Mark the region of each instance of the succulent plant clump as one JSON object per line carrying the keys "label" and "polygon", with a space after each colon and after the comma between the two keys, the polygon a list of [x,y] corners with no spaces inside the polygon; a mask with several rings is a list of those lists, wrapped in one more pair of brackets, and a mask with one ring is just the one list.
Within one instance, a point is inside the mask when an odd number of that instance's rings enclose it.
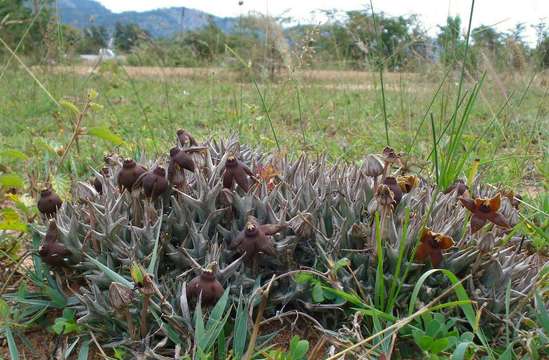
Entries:
{"label": "succulent plant clump", "polygon": [[[520,244],[529,241],[526,235],[509,233],[519,212],[508,197],[476,180],[467,187],[461,181],[444,194],[428,179],[405,171],[400,165],[400,154],[389,148],[382,154],[368,155],[362,166],[329,164],[325,158],[279,158],[242,145],[234,138],[218,142],[211,140],[199,145],[190,134],[181,132],[169,155],[156,160],[144,159],[107,162],[106,171],[98,173],[102,191],[86,192],[86,201],[79,201],[81,184],[76,184],[72,200],[64,205],[49,192],[42,193],[40,201],[51,200],[44,214],[55,217],[55,221],[34,225],[35,235],[44,238],[38,254],[56,275],[57,287],[65,290],[68,283],[78,282],[79,288],[68,291],[67,306],[75,311],[79,325],[90,330],[104,343],[115,343],[133,353],[171,357],[193,348],[193,306],[201,305],[210,309],[226,295],[236,304],[246,299],[246,313],[253,314],[260,293],[270,292],[263,315],[266,320],[291,310],[302,315],[326,336],[337,337],[340,342],[357,341],[344,330],[350,328],[349,314],[356,309],[356,297],[369,304],[379,287],[381,272],[388,277],[399,268],[408,270],[399,283],[393,314],[408,313],[408,302],[415,285],[426,271],[433,268],[445,268],[460,278],[469,277],[474,290],[470,296],[497,317],[504,313],[506,301],[513,312],[525,305],[522,296],[532,290],[539,276],[540,260]],[[434,274],[423,284],[417,300],[427,303],[453,285],[447,278]],[[501,283],[510,284],[511,290],[507,299]],[[471,217],[471,232],[465,226]],[[132,329],[139,323],[139,334]],[[490,321],[482,317],[481,326]],[[124,316],[112,316],[121,311]]]}

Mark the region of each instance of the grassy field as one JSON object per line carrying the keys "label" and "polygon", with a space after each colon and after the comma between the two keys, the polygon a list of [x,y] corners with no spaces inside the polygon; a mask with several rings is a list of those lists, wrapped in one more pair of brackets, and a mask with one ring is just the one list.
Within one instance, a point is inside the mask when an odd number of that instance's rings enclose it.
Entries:
{"label": "grassy field", "polygon": [[[239,81],[239,73],[218,69],[127,68],[114,63],[106,63],[96,67],[58,67],[29,69],[33,75],[22,69],[7,71],[0,80],[0,112],[1,172],[18,174],[24,177],[26,200],[33,205],[40,189],[49,181],[64,200],[69,200],[72,180],[91,178],[91,168],[101,168],[104,154],[115,152],[127,157],[167,155],[168,150],[174,143],[176,129],[186,128],[200,141],[237,134],[242,142],[295,158],[305,151],[314,157],[326,155],[330,162],[361,162],[367,153],[380,153],[387,144],[405,154],[404,158],[417,174],[439,181],[433,172],[437,162],[430,156],[434,147],[440,164],[464,164],[457,174],[465,179],[478,158],[482,182],[520,193],[526,205],[520,230],[531,235],[538,259],[544,259],[548,247],[545,224],[548,207],[546,178],[549,167],[547,160],[549,101],[548,75],[543,73],[502,76],[487,73],[481,87],[475,85],[482,75],[472,76],[462,84],[461,96],[471,107],[461,107],[457,117],[468,116],[463,129],[453,130],[461,123],[453,118],[457,95],[460,91],[458,75],[433,69],[421,74],[384,74],[384,99],[377,73],[345,71],[303,71],[290,74],[273,82]],[[536,230],[527,229],[529,221],[536,224]],[[447,131],[460,136],[440,135]],[[433,137],[440,139],[435,148]]]}
{"label": "grassy field", "polygon": [[[23,70],[8,72],[0,81],[0,131],[3,147],[17,149],[32,155],[31,165],[40,181],[48,168],[47,161],[55,161],[43,142],[57,150],[68,143],[72,134],[72,114],[56,104],[52,99],[69,101],[82,108],[90,88],[100,93],[97,101],[103,108],[85,115],[83,127],[107,126],[131,146],[116,149],[126,155],[136,151],[163,153],[172,142],[175,130],[184,127],[201,139],[238,133],[243,141],[269,149],[276,150],[275,133],[282,151],[293,155],[304,151],[316,154],[326,154],[332,161],[358,161],[368,152],[380,152],[386,144],[381,96],[377,74],[360,72],[312,71],[293,74],[274,83],[239,82],[232,73],[218,69],[199,69],[189,70],[124,68],[115,64],[104,64],[96,68],[66,68],[32,69],[44,89]],[[461,146],[463,152],[468,152],[467,164],[479,158],[484,179],[494,184],[501,184],[536,198],[542,192],[548,168],[546,159],[549,105],[546,74],[526,74],[501,79],[487,76],[473,109]],[[421,166],[433,147],[430,122],[427,115],[432,113],[437,131],[445,127],[453,109],[457,83],[450,74],[442,83],[443,74],[435,70],[422,74],[386,74],[385,79],[385,94],[390,146],[409,155],[415,163]],[[76,155],[80,165],[72,169],[67,161],[62,173],[80,177],[88,175],[87,165],[99,166],[103,154],[113,150],[111,143],[84,137],[79,141]],[[472,84],[465,84],[465,93],[471,88]],[[479,136],[478,146],[472,147]]]}

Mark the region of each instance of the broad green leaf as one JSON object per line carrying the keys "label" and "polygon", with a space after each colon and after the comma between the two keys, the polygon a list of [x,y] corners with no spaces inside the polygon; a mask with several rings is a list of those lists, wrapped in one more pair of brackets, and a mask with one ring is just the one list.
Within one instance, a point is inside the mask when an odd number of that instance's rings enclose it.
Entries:
{"label": "broad green leaf", "polygon": [[87,134],[94,137],[104,140],[119,146],[123,145],[125,146],[126,145],[123,139],[119,136],[113,133],[109,128],[105,127],[94,127],[88,129]]}
{"label": "broad green leaf", "polygon": [[[459,304],[467,320],[477,336],[486,347],[488,349],[490,349],[485,336],[481,329],[476,328],[476,314],[471,304],[467,293],[461,284],[459,284],[459,279],[450,271],[446,269],[433,269],[424,273],[418,280],[411,295],[409,305],[409,316],[411,316],[414,312],[417,301],[418,294],[427,278],[437,272],[442,272],[450,281],[454,285],[458,284],[454,290],[459,300],[469,302],[464,304]],[[490,357],[493,357],[491,352],[489,352]]]}
{"label": "broad green leaf", "polygon": [[0,325],[2,325],[8,322],[9,318],[9,307],[7,303],[1,297],[0,299]]}
{"label": "broad green leaf", "polygon": [[12,208],[5,208],[0,211],[0,230],[9,230],[21,232],[28,232],[28,226],[26,222],[22,220],[20,215]]}
{"label": "broad green leaf", "polygon": [[4,174],[0,175],[0,186],[6,188],[19,188],[17,189],[24,187],[24,180],[20,175],[12,173],[8,173],[10,174]]}
{"label": "broad green leaf", "polygon": [[449,339],[447,337],[435,340],[431,343],[430,349],[429,349],[431,353],[436,354],[437,354],[444,350],[448,347],[449,343]]}
{"label": "broad green leaf", "polygon": [[333,268],[333,272],[336,273],[341,269],[349,265],[350,264],[350,260],[347,258],[340,258],[335,264]]}
{"label": "broad green leaf", "polygon": [[309,349],[309,342],[306,340],[301,340],[300,341],[299,336],[293,336],[291,340],[290,351],[290,355],[292,360],[299,360],[304,359]]}
{"label": "broad green leaf", "polygon": [[318,282],[314,284],[312,291],[312,297],[314,302],[318,303],[322,303],[324,300],[324,292],[322,286],[323,285],[319,282]]}
{"label": "broad green leaf", "polygon": [[299,272],[293,276],[294,280],[297,284],[304,284],[310,281],[314,277],[310,274],[305,272]]}
{"label": "broad green leaf", "polygon": [[458,344],[452,355],[451,360],[464,360],[466,352],[468,348],[472,343],[472,341],[466,341]]}
{"label": "broad green leaf", "polygon": [[24,153],[18,150],[14,149],[6,149],[0,151],[0,157],[5,158],[24,161],[28,160],[28,156]]}
{"label": "broad green leaf", "polygon": [[513,348],[514,343],[510,343],[512,344],[509,344],[504,352],[500,355],[499,360],[512,360],[516,357],[514,357]]}

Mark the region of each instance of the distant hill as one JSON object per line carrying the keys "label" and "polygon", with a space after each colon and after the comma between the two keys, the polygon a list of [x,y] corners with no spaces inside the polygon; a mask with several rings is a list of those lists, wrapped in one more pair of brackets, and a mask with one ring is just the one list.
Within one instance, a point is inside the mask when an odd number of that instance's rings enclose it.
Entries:
{"label": "distant hill", "polygon": [[235,18],[225,18],[217,17],[201,11],[182,7],[165,8],[142,12],[128,11],[130,12],[114,13],[95,0],[59,0],[58,4],[60,21],[65,24],[81,29],[91,26],[104,26],[110,30],[114,29],[116,22],[127,23],[135,23],[155,37],[169,37],[177,33],[197,29],[207,25],[210,19],[225,32],[229,32],[236,22]]}

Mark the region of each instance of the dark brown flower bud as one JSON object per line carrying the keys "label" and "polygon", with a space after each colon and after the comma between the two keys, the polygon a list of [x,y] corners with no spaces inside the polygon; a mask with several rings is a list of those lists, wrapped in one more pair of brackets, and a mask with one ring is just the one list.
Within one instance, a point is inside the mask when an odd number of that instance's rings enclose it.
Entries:
{"label": "dark brown flower bud", "polygon": [[223,184],[224,188],[232,189],[235,182],[244,192],[248,192],[250,187],[250,182],[247,176],[253,176],[252,171],[242,162],[235,157],[231,155],[227,159],[223,176]]}
{"label": "dark brown flower bud", "polygon": [[393,194],[394,198],[394,205],[398,205],[400,202],[402,198],[403,194],[401,189],[395,177],[389,176],[384,179],[383,184],[387,185],[389,187]]}
{"label": "dark brown flower bud", "polygon": [[48,217],[53,217],[61,206],[62,205],[62,201],[58,195],[51,189],[48,188],[41,191],[39,200],[38,201],[37,206],[40,212]]}
{"label": "dark brown flower bud", "polygon": [[51,220],[49,226],[44,239],[39,249],[39,254],[42,260],[47,264],[54,267],[67,266],[69,263],[71,253],[62,243],[58,242],[59,236],[59,230],[57,226],[55,221]]}
{"label": "dark brown flower bud", "polygon": [[148,173],[144,176],[142,180],[144,192],[146,197],[155,200],[161,195],[167,191],[169,187],[168,181],[166,179],[166,175],[165,170],[161,167],[156,167],[153,171]]}
{"label": "dark brown flower bud", "polygon": [[175,147],[171,149],[170,150],[170,156],[173,161],[180,167],[189,171],[194,172],[195,168],[195,165],[193,160],[189,154],[187,152],[176,147]]}
{"label": "dark brown flower bud", "polygon": [[112,282],[109,287],[109,298],[110,302],[114,309],[119,311],[125,309],[132,303],[133,299],[133,290],[124,285],[116,282]]}
{"label": "dark brown flower bud", "polygon": [[146,169],[141,165],[137,164],[134,160],[130,159],[126,159],[123,163],[123,167],[122,168],[118,175],[117,181],[120,188],[125,190],[131,191],[132,187],[140,176],[146,172]]}
{"label": "dark brown flower bud", "polygon": [[187,286],[186,291],[187,299],[196,301],[201,294],[201,305],[206,306],[214,306],[224,293],[224,289],[220,282],[217,279],[214,272],[205,270],[198,276],[192,279]]}
{"label": "dark brown flower bud", "polygon": [[365,163],[365,173],[366,175],[371,177],[375,177],[379,176],[383,174],[384,169],[383,165],[381,161],[377,156],[370,154],[366,156]]}
{"label": "dark brown flower bud", "polygon": [[444,191],[444,194],[448,194],[453,192],[456,191],[458,196],[464,196],[464,193],[467,197],[468,195],[468,187],[462,179],[458,179]]}
{"label": "dark brown flower bud", "polygon": [[394,198],[394,194],[391,190],[390,187],[384,184],[381,184],[377,189],[375,196],[376,200],[379,205],[379,206],[386,207],[392,207],[395,202]]}
{"label": "dark brown flower bud", "polygon": [[[96,176],[93,182],[93,185],[96,190],[99,194],[102,194],[103,193],[103,189],[102,182],[100,178]],[[106,167],[103,167],[101,170],[101,174],[106,178],[110,176],[109,171],[110,170]]]}
{"label": "dark brown flower bud", "polygon": [[177,132],[177,137],[180,144],[184,147],[192,146],[196,146],[198,145],[196,141],[192,136],[190,133],[183,129],[179,129]]}

